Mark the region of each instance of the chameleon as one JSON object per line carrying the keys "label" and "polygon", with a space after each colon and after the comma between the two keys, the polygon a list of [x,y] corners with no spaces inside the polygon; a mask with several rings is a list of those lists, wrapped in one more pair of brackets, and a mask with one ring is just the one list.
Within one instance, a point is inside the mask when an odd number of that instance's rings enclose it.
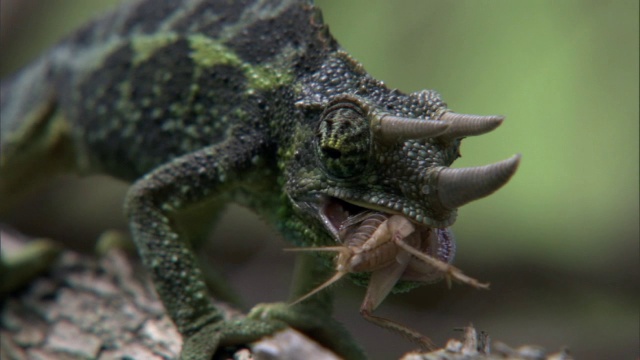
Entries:
{"label": "chameleon", "polygon": [[[425,90],[406,94],[371,77],[332,37],[318,7],[308,0],[141,0],[128,2],[77,30],[20,71],[2,80],[0,91],[1,138],[0,193],[4,198],[60,173],[105,174],[131,183],[123,207],[137,251],[168,313],[183,338],[182,359],[209,359],[219,346],[250,342],[279,330],[286,324],[304,331],[346,358],[366,358],[339,323],[331,318],[332,296],[326,290],[292,306],[284,302],[257,306],[243,320],[225,320],[223,311],[214,305],[196,257],[197,241],[190,241],[176,217],[183,211],[208,203],[220,204],[234,202],[254,210],[296,247],[322,247],[339,245],[341,222],[366,210],[399,216],[420,229],[446,229],[455,222],[458,207],[492,193],[507,183],[518,167],[520,155],[489,165],[466,168],[450,168],[460,153],[461,139],[495,130],[505,117],[460,114],[451,111],[435,90]],[[324,252],[301,253],[292,298],[298,298],[312,290],[333,272],[332,254]],[[407,291],[419,284],[402,279],[393,285],[393,291]],[[357,284],[367,285],[370,273],[355,273],[347,275]]]}

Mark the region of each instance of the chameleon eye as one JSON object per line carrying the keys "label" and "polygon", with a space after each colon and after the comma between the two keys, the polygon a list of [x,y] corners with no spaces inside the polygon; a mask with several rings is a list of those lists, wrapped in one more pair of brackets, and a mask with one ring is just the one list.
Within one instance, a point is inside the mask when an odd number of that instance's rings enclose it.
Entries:
{"label": "chameleon eye", "polygon": [[361,108],[351,102],[340,102],[330,106],[323,112],[316,135],[316,152],[325,169],[332,175],[339,178],[347,178],[362,172],[367,164],[371,140],[368,120]]}

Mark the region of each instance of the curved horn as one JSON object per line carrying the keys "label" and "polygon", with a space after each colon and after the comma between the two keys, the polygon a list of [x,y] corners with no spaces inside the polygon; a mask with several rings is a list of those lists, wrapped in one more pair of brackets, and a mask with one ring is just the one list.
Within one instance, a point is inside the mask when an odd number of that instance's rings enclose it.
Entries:
{"label": "curved horn", "polygon": [[438,194],[441,204],[448,209],[455,209],[474,200],[487,196],[502,187],[511,177],[515,173],[521,158],[520,153],[510,158],[490,165],[457,169],[444,168],[439,172],[437,182]]}
{"label": "curved horn", "polygon": [[397,142],[412,139],[419,139],[435,137],[445,133],[450,125],[450,123],[442,121],[417,119],[392,116],[388,115],[384,115],[378,120],[376,137],[386,143]]}
{"label": "curved horn", "polygon": [[498,127],[503,121],[505,117],[498,115],[483,116],[477,115],[460,114],[451,112],[446,112],[441,116],[440,120],[450,123],[449,129],[438,137],[447,140],[469,136],[480,135],[491,131]]}

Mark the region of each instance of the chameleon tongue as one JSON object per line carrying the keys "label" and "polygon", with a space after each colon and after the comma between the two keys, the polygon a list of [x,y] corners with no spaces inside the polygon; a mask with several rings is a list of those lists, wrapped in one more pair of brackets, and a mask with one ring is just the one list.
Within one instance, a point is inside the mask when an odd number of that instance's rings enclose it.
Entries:
{"label": "chameleon tongue", "polygon": [[324,214],[331,224],[336,230],[340,229],[342,223],[349,218],[349,214],[347,210],[340,203],[336,201],[330,201],[323,209]]}

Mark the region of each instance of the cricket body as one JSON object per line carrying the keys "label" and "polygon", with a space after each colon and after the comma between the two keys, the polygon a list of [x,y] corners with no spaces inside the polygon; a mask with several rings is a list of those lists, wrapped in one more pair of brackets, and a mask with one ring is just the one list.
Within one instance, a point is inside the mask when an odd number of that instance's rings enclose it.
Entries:
{"label": "cricket body", "polygon": [[476,280],[465,275],[458,269],[450,265],[455,253],[455,245],[452,234],[448,228],[444,229],[422,227],[418,229],[405,216],[366,211],[350,217],[343,222],[339,233],[343,246],[299,248],[288,250],[316,252],[334,251],[339,254],[336,260],[336,273],[329,279],[295,302],[303,301],[349,274],[366,272],[371,274],[365,297],[360,310],[364,318],[387,329],[397,332],[426,349],[436,348],[429,338],[410,328],[388,319],[372,315],[372,311],[382,302],[399,280],[427,283],[436,281],[447,275],[447,281],[454,279],[478,288],[488,288],[488,284],[481,284]]}
{"label": "cricket body", "polygon": [[[449,168],[459,155],[461,138],[493,131],[504,119],[500,116],[461,115],[450,111],[434,90],[405,94],[374,79],[332,39],[318,9],[305,0],[215,0],[142,0],[127,4],[80,29],[20,72],[1,82],[2,148],[0,190],[3,197],[35,181],[57,173],[106,174],[132,183],[125,201],[125,211],[136,247],[168,312],[183,337],[182,359],[208,359],[219,345],[245,343],[277,331],[285,323],[308,332],[346,358],[365,358],[361,351],[329,315],[331,295],[324,290],[290,307],[284,302],[254,309],[245,320],[225,320],[222,311],[214,306],[192,247],[175,218],[183,210],[205,202],[223,203],[233,201],[255,210],[295,245],[307,248],[362,246],[379,242],[386,250],[362,249],[367,267],[348,269],[349,277],[365,286],[369,281],[367,273],[373,273],[368,298],[379,303],[390,290],[407,290],[420,282],[444,275],[460,279],[451,268],[439,268],[450,259],[427,254],[428,244],[455,221],[457,207],[492,193],[509,181],[519,162],[519,155],[491,165],[458,169]],[[293,300],[314,289],[333,272],[332,252],[301,253]],[[377,221],[369,214],[374,230],[359,243],[339,231],[343,227],[361,227],[363,222],[348,223],[351,217],[370,211],[380,214]],[[395,265],[393,252],[399,254],[401,266]],[[369,312],[379,304],[366,305]]]}

